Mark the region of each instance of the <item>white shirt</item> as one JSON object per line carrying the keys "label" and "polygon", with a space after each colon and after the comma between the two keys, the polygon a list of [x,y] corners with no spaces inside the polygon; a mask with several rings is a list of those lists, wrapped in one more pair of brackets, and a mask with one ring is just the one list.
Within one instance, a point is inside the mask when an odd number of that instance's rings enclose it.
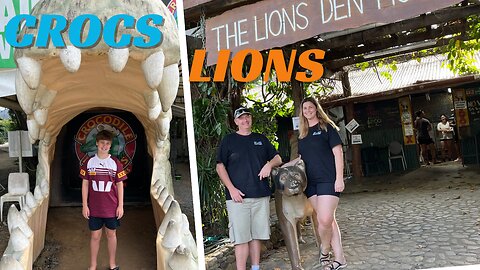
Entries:
{"label": "white shirt", "polygon": [[439,122],[437,126],[437,130],[441,132],[441,135],[440,139],[444,139],[442,140],[449,139],[453,139],[453,128],[451,127],[450,126],[449,122],[447,121],[444,125],[443,122]]}

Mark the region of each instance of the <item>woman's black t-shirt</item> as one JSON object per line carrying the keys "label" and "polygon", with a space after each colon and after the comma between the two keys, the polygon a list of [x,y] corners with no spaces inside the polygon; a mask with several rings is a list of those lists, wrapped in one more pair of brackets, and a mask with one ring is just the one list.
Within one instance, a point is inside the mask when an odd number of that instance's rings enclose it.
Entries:
{"label": "woman's black t-shirt", "polygon": [[335,182],[336,178],[336,173],[334,156],[332,150],[333,147],[342,143],[339,133],[331,125],[327,124],[327,129],[326,131],[320,128],[316,125],[309,128],[307,136],[299,140],[298,145],[298,151],[303,161],[305,162],[307,178],[309,182]]}

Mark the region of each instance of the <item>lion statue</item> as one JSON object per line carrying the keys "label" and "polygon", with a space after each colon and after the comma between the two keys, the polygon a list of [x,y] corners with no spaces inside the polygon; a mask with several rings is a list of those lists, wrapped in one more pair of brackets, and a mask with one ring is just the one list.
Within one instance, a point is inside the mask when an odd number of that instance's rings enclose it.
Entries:
{"label": "lion statue", "polygon": [[291,263],[291,268],[297,270],[304,269],[301,264],[299,245],[299,240],[304,243],[303,239],[301,235],[300,223],[304,218],[309,216],[313,222],[313,229],[316,240],[317,246],[321,245],[318,233],[318,224],[315,211],[307,198],[303,192],[307,184],[307,180],[305,170],[305,163],[300,158],[295,164],[285,167],[273,168],[271,174],[273,180],[275,184],[275,201],[276,211]]}

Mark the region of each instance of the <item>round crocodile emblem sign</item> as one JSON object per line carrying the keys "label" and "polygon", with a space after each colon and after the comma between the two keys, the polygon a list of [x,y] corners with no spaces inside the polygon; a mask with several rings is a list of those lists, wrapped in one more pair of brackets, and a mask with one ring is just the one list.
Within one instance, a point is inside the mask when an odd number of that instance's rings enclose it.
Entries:
{"label": "round crocodile emblem sign", "polygon": [[119,117],[111,114],[101,114],[90,118],[83,123],[75,135],[75,149],[76,155],[81,165],[91,156],[95,155],[97,150],[96,143],[96,134],[100,131],[107,130],[113,133],[113,138],[110,153],[113,156],[119,159],[123,165],[124,169],[127,174],[132,170],[132,162],[136,149],[136,140],[137,136],[133,131],[126,121]]}

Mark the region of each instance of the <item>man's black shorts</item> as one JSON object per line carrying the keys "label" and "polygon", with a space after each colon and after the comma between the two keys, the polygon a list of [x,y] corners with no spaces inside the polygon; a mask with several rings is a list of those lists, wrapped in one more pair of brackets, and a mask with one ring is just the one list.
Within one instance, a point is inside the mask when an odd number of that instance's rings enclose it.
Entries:
{"label": "man's black shorts", "polygon": [[115,217],[109,218],[104,218],[94,217],[90,216],[88,220],[89,228],[91,231],[95,231],[101,229],[105,224],[105,227],[111,230],[113,230],[117,229],[120,225],[120,220]]}

